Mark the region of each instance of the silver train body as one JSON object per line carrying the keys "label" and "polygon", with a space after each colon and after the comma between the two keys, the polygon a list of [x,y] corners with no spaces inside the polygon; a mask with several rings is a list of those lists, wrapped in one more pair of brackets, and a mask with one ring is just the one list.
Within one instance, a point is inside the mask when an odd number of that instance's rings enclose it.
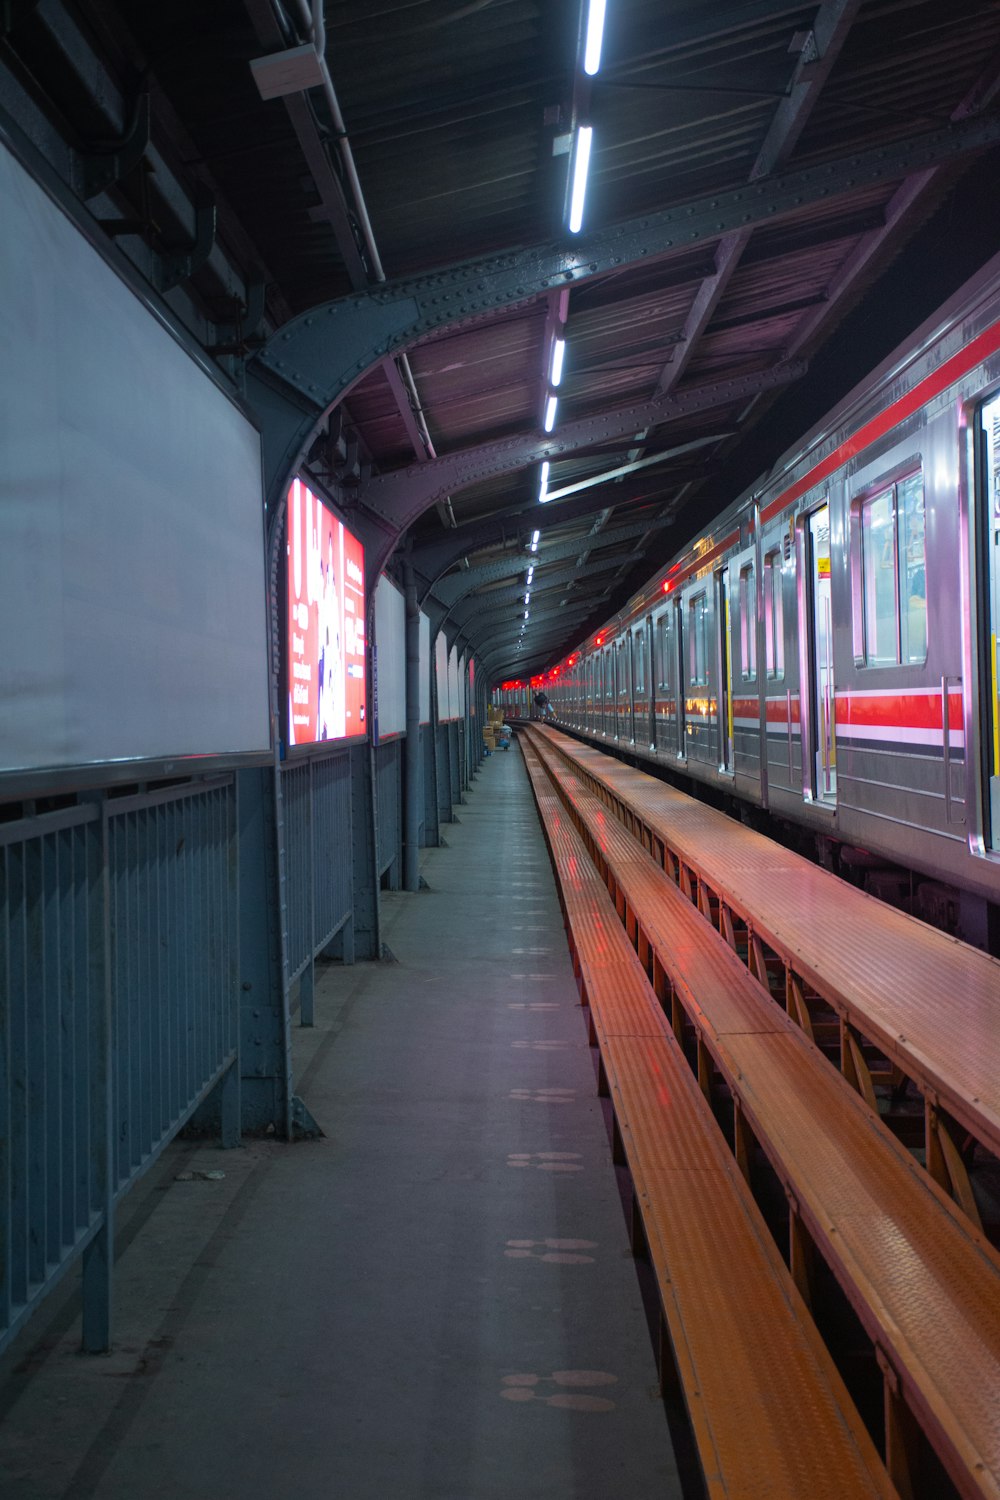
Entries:
{"label": "silver train body", "polygon": [[[976,925],[1000,898],[1000,710],[997,699],[997,636],[1000,619],[1000,262],[998,256],[747,494],[740,497],[616,615],[543,677],[557,720],[581,735],[717,787],[835,844],[922,872],[925,908],[967,892],[965,934],[982,941]],[[530,712],[532,688],[510,683],[497,696],[514,711]]]}

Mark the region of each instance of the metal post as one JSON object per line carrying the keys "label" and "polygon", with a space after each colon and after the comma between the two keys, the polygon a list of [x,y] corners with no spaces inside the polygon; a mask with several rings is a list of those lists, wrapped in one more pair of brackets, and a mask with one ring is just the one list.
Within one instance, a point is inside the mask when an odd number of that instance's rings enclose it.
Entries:
{"label": "metal post", "polygon": [[413,566],[406,562],[404,566],[406,635],[406,725],[404,781],[404,890],[412,892],[419,890],[419,837],[421,804],[423,799],[420,730],[420,615]]}

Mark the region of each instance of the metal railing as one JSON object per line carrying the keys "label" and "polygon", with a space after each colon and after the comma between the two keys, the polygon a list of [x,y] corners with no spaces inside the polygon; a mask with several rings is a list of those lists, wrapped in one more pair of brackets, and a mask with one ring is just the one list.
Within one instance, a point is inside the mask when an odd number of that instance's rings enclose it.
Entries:
{"label": "metal railing", "polygon": [[[87,1348],[106,1348],[110,1337],[110,1277],[114,1206],[224,1075],[235,1077],[239,995],[235,786],[230,777],[151,792],[93,800],[0,825],[0,1249],[0,1350],[77,1257],[100,1240],[101,1253],[90,1258],[99,1273],[84,1276],[84,1337]],[[224,1126],[231,1137],[237,1128],[231,1111]]]}
{"label": "metal railing", "polygon": [[353,907],[351,780],[349,752],[342,750],[326,757],[281,768],[284,821],[286,892],[285,922],[289,981],[296,979],[350,917]]}
{"label": "metal railing", "polygon": [[375,751],[378,844],[377,853],[378,876],[382,878],[401,857],[402,847],[402,833],[401,740],[393,740],[378,746]]}

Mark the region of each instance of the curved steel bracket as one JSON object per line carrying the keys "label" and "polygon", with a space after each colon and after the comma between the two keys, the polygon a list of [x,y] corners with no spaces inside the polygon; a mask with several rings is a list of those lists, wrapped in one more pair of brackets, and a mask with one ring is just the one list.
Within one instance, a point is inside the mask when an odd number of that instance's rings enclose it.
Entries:
{"label": "curved steel bracket", "polygon": [[[378,360],[443,328],[456,328],[536,300],[550,292],[638,264],[676,255],[735,230],[792,219],[819,203],[873,184],[893,181],[1000,142],[1000,117],[975,116],[905,140],[896,141],[812,166],[778,172],[766,178],[565,241],[535,246],[454,266],[416,278],[397,281],[320,306],[293,319],[275,334],[247,366],[247,396],[258,412],[264,439],[267,497],[272,506],[278,500],[327,412]],[[393,513],[377,568],[384,566],[408,521]]]}

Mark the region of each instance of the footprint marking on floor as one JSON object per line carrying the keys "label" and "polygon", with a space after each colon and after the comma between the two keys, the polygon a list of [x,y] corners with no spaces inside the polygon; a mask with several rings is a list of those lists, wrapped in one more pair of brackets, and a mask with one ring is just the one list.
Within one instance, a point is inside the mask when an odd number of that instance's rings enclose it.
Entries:
{"label": "footprint marking on floor", "polygon": [[507,1165],[513,1168],[533,1168],[539,1170],[559,1172],[574,1172],[583,1170],[580,1153],[538,1152],[536,1153],[510,1153],[507,1157]]}
{"label": "footprint marking on floor", "polygon": [[510,1091],[509,1097],[521,1101],[527,1101],[546,1104],[567,1104],[573,1102],[577,1092],[571,1089],[555,1088],[549,1088],[533,1090],[524,1087]]}
{"label": "footprint marking on floor", "polygon": [[[617,1377],[608,1372],[589,1370],[554,1371],[549,1377],[532,1374],[516,1374],[502,1377],[501,1398],[513,1403],[522,1404],[535,1401],[561,1409],[596,1412],[615,1410],[616,1403],[608,1398],[580,1393],[592,1388],[599,1388],[617,1384]],[[557,1387],[556,1391],[549,1390],[553,1386]]]}
{"label": "footprint marking on floor", "polygon": [[556,1239],[549,1238],[542,1240],[507,1240],[504,1252],[505,1258],[520,1259],[531,1258],[554,1264],[594,1264],[594,1257],[580,1252],[597,1248],[597,1242],[575,1239]]}

